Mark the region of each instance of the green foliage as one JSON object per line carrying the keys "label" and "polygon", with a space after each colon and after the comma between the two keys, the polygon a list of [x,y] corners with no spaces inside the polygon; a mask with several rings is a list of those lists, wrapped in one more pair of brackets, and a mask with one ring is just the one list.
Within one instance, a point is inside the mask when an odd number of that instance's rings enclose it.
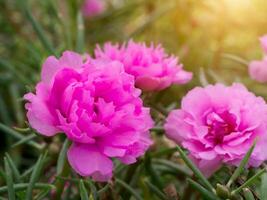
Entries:
{"label": "green foliage", "polygon": [[181,157],[190,169],[193,171],[197,178],[199,178],[207,188],[209,190],[213,192],[215,192],[215,189],[213,187],[206,178],[201,172],[187,156],[179,146],[177,146],[177,150],[179,151]]}
{"label": "green foliage", "polygon": [[215,196],[215,194],[209,191],[201,185],[193,180],[192,179],[188,179],[189,184],[201,194],[205,199],[210,200],[218,200],[219,198]]}
{"label": "green foliage", "polygon": [[81,199],[82,200],[89,200],[89,196],[87,192],[87,188],[86,190],[83,180],[80,180],[79,184],[79,188]]}
{"label": "green foliage", "polygon": [[228,187],[232,186],[231,185],[238,177],[242,172],[246,166],[253,151],[256,145],[256,142],[254,142],[254,143],[245,156],[240,163],[240,164],[234,172],[230,178],[226,186]]}
{"label": "green foliage", "polygon": [[28,200],[32,200],[33,193],[32,195],[33,189],[35,184],[39,178],[41,174],[44,163],[47,153],[47,152],[44,154],[40,155],[40,157],[39,157],[35,166],[31,175],[28,187],[26,193],[26,199]]}
{"label": "green foliage", "polygon": [[260,190],[260,199],[263,200],[267,200],[267,173],[264,173],[262,176],[262,178]]}
{"label": "green foliage", "polygon": [[[249,60],[261,56],[255,44],[259,35],[267,31],[265,23],[267,3],[263,1],[259,1],[251,6],[243,7],[241,0],[236,12],[224,1],[194,1],[172,0],[168,1],[150,0],[108,0],[110,6],[106,12],[98,16],[86,19],[82,15],[80,9],[81,1],[75,0],[45,0],[41,1],[25,0],[0,1],[0,133],[0,199],[39,200],[52,199],[81,200],[142,199],[172,199],[168,187],[171,183],[180,199],[208,199],[213,200],[226,199],[267,200],[267,177],[265,165],[255,170],[245,169],[254,148],[255,143],[250,149],[240,164],[236,169],[228,168],[219,171],[212,177],[206,178],[188,157],[185,151],[165,140],[162,124],[167,113],[178,105],[182,97],[188,89],[196,85],[206,85],[210,83],[220,82],[229,83],[235,80],[240,80],[244,82],[258,94],[267,97],[266,86],[257,84],[249,79],[247,75],[247,67]],[[91,53],[97,43],[101,44],[106,41],[120,42],[133,38],[137,40],[159,42],[163,43],[167,50],[179,56],[186,68],[195,72],[196,76],[190,84],[182,87],[174,87],[154,95],[147,94],[147,98],[153,102],[152,111],[156,124],[151,133],[155,143],[148,153],[135,164],[128,166],[121,164],[115,160],[114,179],[107,183],[97,183],[87,178],[81,178],[70,169],[67,160],[67,151],[71,142],[59,134],[52,139],[38,136],[26,123],[23,96],[26,92],[34,91],[34,86],[40,78],[40,71],[43,60],[50,55],[58,56],[66,49],[74,50],[81,53],[87,52]],[[235,16],[233,22],[228,16]],[[253,15],[253,9],[257,9]]]}
{"label": "green foliage", "polygon": [[11,169],[8,162],[6,158],[4,158],[5,174],[7,186],[8,192],[8,198],[11,200],[15,200],[15,192],[13,186],[13,178]]}

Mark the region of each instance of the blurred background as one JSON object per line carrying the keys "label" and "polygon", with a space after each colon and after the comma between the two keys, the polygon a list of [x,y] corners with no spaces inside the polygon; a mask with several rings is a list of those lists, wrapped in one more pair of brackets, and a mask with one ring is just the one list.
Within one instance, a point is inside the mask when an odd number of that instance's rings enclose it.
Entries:
{"label": "blurred background", "polygon": [[[267,0],[145,0],[105,0],[105,9],[99,14],[92,16],[85,16],[80,9],[84,2],[80,0],[44,0],[40,1],[30,0],[0,0],[0,123],[0,159],[6,150],[10,150],[16,161],[22,169],[30,166],[37,155],[32,149],[25,145],[17,144],[15,149],[11,146],[21,138],[15,133],[19,132],[23,135],[32,131],[27,129],[24,107],[23,95],[28,91],[34,89],[34,85],[40,78],[40,71],[43,60],[48,56],[53,54],[58,55],[63,51],[69,49],[82,53],[86,52],[91,53],[97,43],[102,44],[107,41],[120,42],[126,41],[132,38],[136,41],[144,41],[148,43],[161,43],[168,53],[178,56],[183,64],[185,69],[194,73],[193,81],[185,86],[174,86],[156,95],[162,105],[168,105],[174,102],[179,103],[183,95],[191,88],[197,85],[219,82],[230,84],[235,81],[243,82],[246,86],[257,94],[267,98],[267,90],[265,85],[257,83],[248,77],[247,64],[250,60],[261,59],[263,55],[258,38],[267,33]],[[36,138],[40,145],[44,142],[44,138]],[[17,132],[13,132],[8,127],[15,127]],[[48,144],[53,139],[45,139]],[[56,146],[52,147],[57,151]]]}

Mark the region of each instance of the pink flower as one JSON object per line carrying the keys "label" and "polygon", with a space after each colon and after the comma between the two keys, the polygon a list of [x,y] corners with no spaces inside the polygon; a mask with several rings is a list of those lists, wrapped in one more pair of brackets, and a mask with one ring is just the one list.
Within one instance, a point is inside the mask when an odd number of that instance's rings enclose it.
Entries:
{"label": "pink flower", "polygon": [[85,0],[82,7],[82,11],[84,16],[89,17],[95,16],[100,14],[104,12],[106,8],[106,6],[103,0]]}
{"label": "pink flower", "polygon": [[261,45],[266,54],[267,54],[267,35],[265,35],[261,37],[260,38]]}
{"label": "pink flower", "polygon": [[249,67],[249,72],[250,76],[252,79],[257,81],[261,83],[266,83],[267,81],[267,57],[266,57],[262,60],[258,61],[254,61],[250,62]]}
{"label": "pink flower", "polygon": [[[252,79],[257,81],[261,83],[266,83],[267,81],[267,56],[265,56],[262,60],[258,60],[252,61],[249,63],[249,74],[251,78]],[[261,46],[267,55],[267,35],[260,37]]]}
{"label": "pink flower", "polygon": [[168,87],[172,84],[184,84],[190,81],[192,77],[192,73],[184,71],[182,64],[178,64],[178,58],[173,56],[169,56],[165,53],[163,48],[159,45],[155,47],[152,43],[149,47],[144,44],[146,43],[136,43],[131,40],[128,44],[124,44],[120,46],[117,44],[113,45],[110,43],[106,43],[102,49],[98,46],[95,51],[95,56],[98,58],[102,58],[120,61],[124,64],[125,70],[127,73],[131,74],[135,77],[136,81],[136,86],[146,91],[158,91],[164,89]]}
{"label": "pink flower", "polygon": [[97,181],[107,181],[112,175],[113,164],[111,158],[116,158],[127,165],[136,162],[136,158],[144,154],[144,153],[152,143],[149,137],[149,129],[152,127],[153,123],[149,113],[149,109],[144,107],[140,95],[140,90],[134,87],[134,77],[124,72],[122,64],[115,61],[111,61],[93,60],[88,57],[85,62],[80,55],[66,50],[58,60],[52,56],[48,57],[43,65],[41,76],[41,80],[36,87],[36,94],[31,93],[25,94],[25,99],[29,101],[26,105],[28,119],[32,127],[45,136],[52,136],[60,132],[64,132],[65,134],[73,143],[68,152],[68,160],[73,169],[82,176],[90,176]]}
{"label": "pink flower", "polygon": [[167,137],[189,150],[192,159],[207,176],[211,175],[215,171],[224,163],[238,166],[244,156],[252,145],[254,140],[258,138],[257,144],[253,152],[248,165],[255,167],[259,166],[263,161],[267,159],[267,135],[266,131],[267,125],[267,105],[261,97],[257,97],[246,89],[243,85],[237,84],[227,87],[221,84],[211,85],[204,88],[197,87],[192,90],[183,98],[182,102],[181,109],[174,110],[169,114],[164,127],[166,131]]}

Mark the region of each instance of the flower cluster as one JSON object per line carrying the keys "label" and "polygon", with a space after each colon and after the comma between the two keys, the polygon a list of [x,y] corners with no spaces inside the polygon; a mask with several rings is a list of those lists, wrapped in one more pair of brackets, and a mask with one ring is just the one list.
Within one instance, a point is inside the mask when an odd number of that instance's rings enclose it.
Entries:
{"label": "flower cluster", "polygon": [[[266,83],[267,81],[267,56],[263,56],[265,57],[261,60],[259,61],[252,61],[249,65],[249,73],[251,78],[257,81],[262,83]],[[265,54],[267,54],[267,35],[266,35],[262,37],[261,36],[260,40],[262,48],[263,49]]]}
{"label": "flower cluster", "polygon": [[155,47],[152,43],[149,47],[144,43],[136,43],[131,40],[127,44],[125,43],[121,45],[116,44],[106,43],[102,49],[98,46],[95,52],[96,58],[101,58],[109,60],[119,61],[123,63],[125,68],[126,72],[134,76],[136,80],[136,86],[141,89],[145,91],[158,91],[164,89],[168,87],[172,84],[182,84],[186,83],[190,81],[192,77],[192,73],[183,70],[183,65],[178,62],[178,58],[173,56],[168,56],[160,45]]}
{"label": "flower cluster", "polygon": [[224,163],[235,165],[237,166],[253,143],[257,137],[258,141],[249,162],[249,166],[258,167],[267,157],[267,151],[266,147],[267,141],[267,136],[266,132],[267,126],[267,105],[261,97],[257,97],[246,89],[243,85],[237,84],[227,87],[221,84],[211,85],[204,88],[198,87],[192,90],[183,98],[181,108],[176,110],[171,111],[166,121],[165,127],[166,133],[168,137],[189,150],[192,160],[196,162],[200,168],[207,176],[216,170]]}
{"label": "flower cluster", "polygon": [[41,76],[41,80],[36,87],[36,94],[30,93],[26,94],[25,99],[29,101],[26,105],[27,112],[27,116],[32,127],[45,136],[53,136],[58,133],[64,132],[69,140],[74,142],[68,151],[68,159],[71,166],[82,176],[91,176],[94,180],[101,181],[107,181],[112,175],[113,164],[111,158],[117,158],[122,162],[127,164],[134,163],[137,157],[142,156],[152,142],[149,135],[149,130],[153,124],[148,108],[144,107],[140,97],[141,90],[134,88],[134,77],[125,72],[122,64],[116,61],[98,60],[88,58],[84,61],[80,55],[69,51],[65,51],[60,59],[50,56],[43,64]]}
{"label": "flower cluster", "polygon": [[[41,81],[37,84],[35,93],[29,93],[25,95],[28,121],[32,127],[45,136],[52,136],[63,132],[72,143],[68,151],[68,160],[73,169],[82,176],[90,176],[97,181],[108,181],[112,176],[113,164],[112,159],[116,158],[126,164],[135,163],[138,157],[142,156],[152,143],[149,132],[153,125],[153,121],[147,108],[143,106],[143,102],[140,96],[141,92],[136,86],[144,91],[156,91],[164,89],[172,84],[182,84],[187,82],[192,78],[192,74],[183,70],[176,57],[168,56],[160,46],[155,47],[130,41],[129,43],[121,45],[113,45],[107,42],[103,48],[97,47],[95,51],[95,58],[87,56],[83,57],[75,52],[67,51],[58,59],[52,56],[48,57],[42,66]],[[171,111],[164,126],[167,136],[183,147],[189,150],[191,158],[207,176],[214,172],[223,164],[238,165],[255,140],[259,139],[247,166],[257,167],[267,159],[267,152],[266,148],[267,140],[267,105],[261,97],[257,97],[246,89],[242,84],[234,84],[229,87],[219,84],[203,87],[197,87],[192,90],[183,98],[181,108]],[[263,82],[267,77],[261,70],[267,73],[267,64],[263,70],[253,61],[250,66],[252,77]],[[267,36],[260,39],[267,54]],[[263,60],[267,63],[267,59]]]}

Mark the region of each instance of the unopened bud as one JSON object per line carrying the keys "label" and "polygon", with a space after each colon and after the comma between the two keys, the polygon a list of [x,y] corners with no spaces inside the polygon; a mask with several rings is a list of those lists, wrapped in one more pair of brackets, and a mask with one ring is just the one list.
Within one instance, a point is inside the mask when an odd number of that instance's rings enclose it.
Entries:
{"label": "unopened bud", "polygon": [[229,190],[225,185],[217,184],[216,193],[218,196],[224,199],[225,199],[229,198],[230,194]]}

